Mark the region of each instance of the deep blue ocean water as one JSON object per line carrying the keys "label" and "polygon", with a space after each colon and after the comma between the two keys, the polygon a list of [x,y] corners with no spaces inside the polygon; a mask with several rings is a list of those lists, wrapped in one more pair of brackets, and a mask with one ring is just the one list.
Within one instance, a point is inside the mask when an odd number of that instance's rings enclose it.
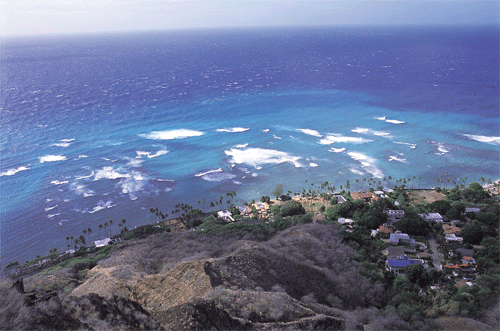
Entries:
{"label": "deep blue ocean water", "polygon": [[149,208],[158,207],[169,214],[179,202],[208,209],[209,203],[232,191],[237,191],[234,204],[270,194],[276,184],[282,183],[285,190],[295,192],[316,187],[326,181],[338,188],[350,180],[352,190],[361,189],[365,179],[374,178],[387,188],[400,178],[411,178],[413,187],[434,187],[440,175],[458,183],[500,178],[499,61],[499,27],[459,27],[395,27],[211,30],[31,38],[1,40],[1,152],[0,175],[2,265],[14,260],[23,261],[48,253],[51,248],[66,250],[66,236],[79,236],[83,229],[92,228],[91,240],[99,239],[98,225],[114,220],[113,233],[118,231],[117,223],[125,217],[129,228],[151,222]]}

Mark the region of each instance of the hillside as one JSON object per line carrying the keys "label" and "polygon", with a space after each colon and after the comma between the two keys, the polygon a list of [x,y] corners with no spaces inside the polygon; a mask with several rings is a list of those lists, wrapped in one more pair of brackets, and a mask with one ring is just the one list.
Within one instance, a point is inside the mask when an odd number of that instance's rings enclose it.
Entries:
{"label": "hillside", "polygon": [[[0,284],[0,329],[77,330],[392,330],[492,330],[500,323],[495,271],[498,255],[495,244],[498,205],[477,204],[482,211],[475,216],[467,212],[461,219],[471,224],[463,229],[466,236],[469,227],[482,226],[481,239],[470,233],[465,240],[479,240],[481,244],[474,255],[478,260],[478,268],[453,271],[449,268],[434,268],[431,261],[424,267],[406,269],[407,277],[396,276],[386,269],[388,258],[382,251],[391,247],[429,258],[427,246],[437,237],[441,245],[438,252],[444,259],[442,266],[451,266],[461,248],[455,243],[444,243],[443,225],[423,222],[415,213],[441,211],[454,216],[469,198],[484,202],[491,198],[481,192],[451,190],[431,204],[421,205],[403,191],[396,191],[392,197],[374,201],[348,200],[341,204],[326,203],[323,217],[313,219],[298,202],[288,202],[272,208],[274,221],[242,220],[227,223],[211,216],[195,220],[198,225],[197,231],[168,232],[160,226],[152,226],[124,233],[128,240],[63,261],[12,285],[7,279]],[[384,233],[369,236],[370,228],[388,220],[382,210],[392,206],[397,199],[407,217],[398,222],[417,235],[419,248],[389,245]],[[353,217],[355,226],[339,223],[342,217]],[[423,225],[411,228],[409,221]],[[428,238],[419,234],[427,230]],[[454,203],[449,197],[463,201]]]}

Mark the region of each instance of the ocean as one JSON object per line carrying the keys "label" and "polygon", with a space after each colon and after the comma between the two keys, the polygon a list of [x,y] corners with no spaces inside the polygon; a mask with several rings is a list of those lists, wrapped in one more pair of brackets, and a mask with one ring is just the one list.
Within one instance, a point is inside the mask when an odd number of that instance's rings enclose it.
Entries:
{"label": "ocean", "polygon": [[[400,178],[407,178],[407,187],[431,187],[457,184],[500,179],[499,60],[499,31],[497,26],[423,27],[390,27],[270,28],[226,30],[200,30],[4,39],[1,43],[1,161],[0,165],[1,231],[1,262],[24,261],[48,254],[50,249],[67,250],[66,236],[79,237],[84,229],[92,228],[91,241],[119,232],[117,224],[125,218],[128,229],[154,221],[149,209],[157,207],[170,216],[180,202],[209,211],[210,202],[224,201],[217,208],[227,207],[228,192],[237,192],[231,203],[237,204],[271,194],[276,184],[282,184],[286,193],[319,188],[326,181],[338,191],[349,180],[351,190],[367,189],[371,178],[374,186],[393,187]],[[112,219],[114,225],[105,230],[98,227]]]}

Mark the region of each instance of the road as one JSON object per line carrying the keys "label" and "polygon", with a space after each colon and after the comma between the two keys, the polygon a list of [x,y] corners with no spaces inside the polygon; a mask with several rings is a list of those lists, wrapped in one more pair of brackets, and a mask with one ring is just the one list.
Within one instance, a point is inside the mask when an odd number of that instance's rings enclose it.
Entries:
{"label": "road", "polygon": [[443,261],[440,257],[438,251],[438,245],[435,240],[433,234],[431,234],[429,238],[429,247],[432,252],[432,258],[434,266],[439,270],[441,269],[441,262]]}

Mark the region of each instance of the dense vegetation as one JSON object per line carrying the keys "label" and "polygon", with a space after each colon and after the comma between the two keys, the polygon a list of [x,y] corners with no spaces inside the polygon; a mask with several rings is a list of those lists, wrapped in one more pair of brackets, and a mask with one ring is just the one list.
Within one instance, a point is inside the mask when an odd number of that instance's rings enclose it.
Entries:
{"label": "dense vegetation", "polygon": [[[154,325],[154,320],[128,299],[91,297],[77,300],[67,296],[87,279],[87,273],[96,265],[106,268],[121,266],[113,275],[121,280],[163,273],[186,261],[216,259],[211,268],[211,276],[218,285],[206,298],[234,316],[254,323],[290,321],[307,309],[342,318],[347,329],[362,329],[363,324],[371,324],[374,329],[389,330],[442,329],[443,325],[438,323],[440,317],[473,318],[498,328],[500,324],[498,300],[500,293],[500,239],[498,230],[500,215],[498,197],[493,197],[478,184],[472,183],[466,188],[455,187],[449,190],[441,190],[447,198],[431,203],[416,204],[409,199],[408,191],[401,186],[388,196],[369,203],[363,200],[352,200],[346,191],[341,193],[347,200],[344,204],[324,193],[327,207],[319,208],[326,217],[313,223],[313,213],[307,213],[302,203],[284,198],[282,204],[271,204],[272,217],[261,219],[255,217],[243,218],[234,206],[230,207],[238,222],[231,222],[218,218],[215,212],[207,213],[187,207],[181,219],[184,226],[196,230],[174,233],[164,224],[150,225],[129,231],[124,229],[117,237],[125,238],[125,242],[98,249],[81,246],[73,258],[61,261],[26,281],[28,289],[58,292],[58,297],[31,306],[5,282],[1,284],[0,327],[11,330],[15,324],[31,329],[38,323],[43,331],[49,325],[70,329],[95,329],[101,327],[119,328],[125,311],[134,311],[129,322],[137,327]],[[405,211],[405,218],[393,224],[397,228],[425,244],[432,235],[441,244],[442,254],[449,261],[458,263],[461,258],[457,243],[445,243],[442,224],[424,221],[418,214],[438,211],[462,227],[463,247],[468,248],[478,245],[473,256],[477,262],[477,278],[472,286],[456,287],[451,269],[436,270],[417,265],[407,267],[407,277],[397,277],[384,269],[386,257],[381,252],[389,245],[380,239],[389,235],[379,233],[372,239],[370,232],[388,221],[385,209],[400,209]],[[351,229],[340,226],[336,220],[340,217],[354,219],[354,224]],[[103,312],[97,306],[115,307],[109,309],[104,322],[95,315]],[[479,213],[464,213],[467,207],[479,207]],[[262,202],[270,202],[269,197],[262,197]],[[459,271],[460,276],[475,277]],[[280,186],[273,196],[282,192]],[[19,265],[14,263],[10,267],[15,269]],[[90,313],[83,312],[84,306]]]}

